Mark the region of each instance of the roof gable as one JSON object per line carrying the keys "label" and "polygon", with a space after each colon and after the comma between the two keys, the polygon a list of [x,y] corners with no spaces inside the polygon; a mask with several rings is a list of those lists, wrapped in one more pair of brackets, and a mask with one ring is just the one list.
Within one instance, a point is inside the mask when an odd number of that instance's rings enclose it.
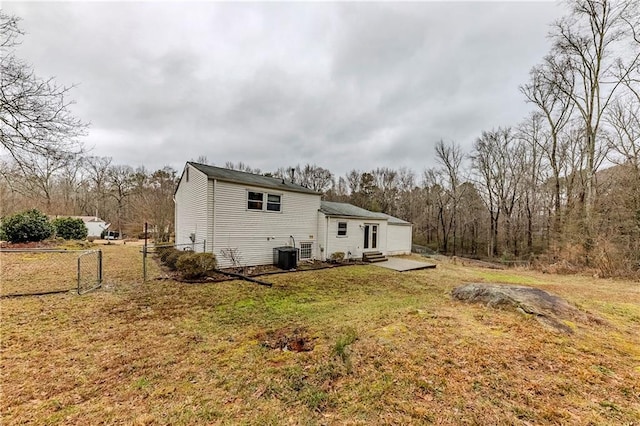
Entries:
{"label": "roof gable", "polygon": [[193,167],[208,176],[208,178],[228,182],[286,191],[302,193],[314,195],[321,195],[320,193],[300,185],[289,182],[284,179],[271,177],[223,168],[192,162],[186,162]]}

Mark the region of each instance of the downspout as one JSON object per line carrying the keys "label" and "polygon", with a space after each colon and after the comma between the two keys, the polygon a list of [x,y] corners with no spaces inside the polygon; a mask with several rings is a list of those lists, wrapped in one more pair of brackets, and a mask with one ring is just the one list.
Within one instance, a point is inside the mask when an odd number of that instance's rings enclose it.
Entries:
{"label": "downspout", "polygon": [[[175,196],[175,190],[174,193],[172,197],[172,199],[174,203],[174,245],[177,244],[178,233],[177,232],[177,220],[178,216],[177,211],[177,206]],[[170,241],[170,234],[169,236],[169,243]],[[145,231],[145,237],[146,235],[146,229]]]}
{"label": "downspout", "polygon": [[211,223],[208,225],[210,226],[212,230],[211,237],[211,253],[214,254],[215,252],[215,207],[216,187],[217,179],[213,179],[213,186],[212,207],[212,212]]}
{"label": "downspout", "polygon": [[324,259],[326,262],[328,252],[328,248],[329,222],[329,217],[325,215],[326,222],[325,231],[325,244]]}

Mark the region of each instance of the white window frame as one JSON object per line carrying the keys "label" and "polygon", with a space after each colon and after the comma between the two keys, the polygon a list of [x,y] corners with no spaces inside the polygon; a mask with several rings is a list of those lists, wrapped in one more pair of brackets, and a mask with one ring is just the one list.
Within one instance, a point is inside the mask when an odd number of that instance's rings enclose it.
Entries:
{"label": "white window frame", "polygon": [[[282,213],[282,208],[283,194],[270,192],[260,191],[255,190],[247,189],[246,196],[246,210],[259,212],[259,211],[271,213]],[[259,194],[262,196],[261,200],[250,200],[250,194]],[[251,208],[249,203],[261,203],[261,208]],[[269,196],[275,197],[279,197],[279,202],[269,202]],[[269,210],[269,204],[278,206],[278,210]]]}
{"label": "white window frame", "polygon": [[[340,238],[344,238],[348,237],[348,222],[346,221],[341,221],[337,222],[337,237]],[[341,235],[340,232],[341,231],[340,226],[342,224],[344,224],[344,235]]]}
{"label": "white window frame", "polygon": [[[313,242],[309,241],[304,241],[306,242],[300,242],[300,246],[299,253],[300,260],[305,260],[312,259],[313,255]],[[307,257],[303,256],[303,254],[308,250],[308,255]],[[303,245],[308,246],[308,248],[307,247],[303,248]]]}
{"label": "white window frame", "polygon": [[[282,194],[270,193],[265,194],[267,195],[266,206],[265,204],[266,211],[274,213],[278,213],[282,212]],[[268,198],[272,196],[274,197],[278,197],[278,202],[270,202]],[[278,210],[273,210],[269,209],[269,204],[273,205],[277,205],[278,206]]]}
{"label": "white window frame", "polygon": [[[257,191],[247,190],[247,202],[246,206],[247,210],[254,211],[263,211],[265,207],[266,202],[265,204],[264,198],[265,194],[266,193]],[[250,199],[250,194],[258,194],[262,195],[260,200],[254,200]],[[251,207],[251,203],[260,203],[260,208],[253,208]]]}

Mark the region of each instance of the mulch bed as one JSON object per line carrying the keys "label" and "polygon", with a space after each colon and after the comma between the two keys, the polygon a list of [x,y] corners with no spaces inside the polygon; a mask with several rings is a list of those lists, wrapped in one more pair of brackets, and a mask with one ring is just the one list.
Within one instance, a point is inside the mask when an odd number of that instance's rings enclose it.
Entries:
{"label": "mulch bed", "polygon": [[170,279],[176,281],[193,284],[202,283],[214,283],[239,279],[230,275],[226,275],[225,272],[229,272],[235,274],[240,274],[249,277],[255,277],[278,274],[293,272],[299,272],[326,269],[347,266],[368,264],[361,261],[352,261],[341,263],[334,263],[318,261],[305,261],[298,264],[298,268],[289,270],[284,270],[272,265],[261,265],[243,268],[240,267],[219,269],[219,272],[213,272],[207,277],[201,279],[191,280],[187,280],[181,277],[179,273],[170,270],[160,262],[156,256],[156,258],[166,276],[157,279]]}

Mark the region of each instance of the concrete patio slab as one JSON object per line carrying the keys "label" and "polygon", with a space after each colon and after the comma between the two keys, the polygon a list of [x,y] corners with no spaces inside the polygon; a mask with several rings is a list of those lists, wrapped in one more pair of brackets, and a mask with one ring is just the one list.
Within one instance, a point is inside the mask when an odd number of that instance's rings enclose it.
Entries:
{"label": "concrete patio slab", "polygon": [[415,270],[435,268],[437,266],[434,264],[428,263],[411,260],[407,259],[397,258],[390,257],[387,261],[374,263],[372,264],[374,265],[401,272]]}

